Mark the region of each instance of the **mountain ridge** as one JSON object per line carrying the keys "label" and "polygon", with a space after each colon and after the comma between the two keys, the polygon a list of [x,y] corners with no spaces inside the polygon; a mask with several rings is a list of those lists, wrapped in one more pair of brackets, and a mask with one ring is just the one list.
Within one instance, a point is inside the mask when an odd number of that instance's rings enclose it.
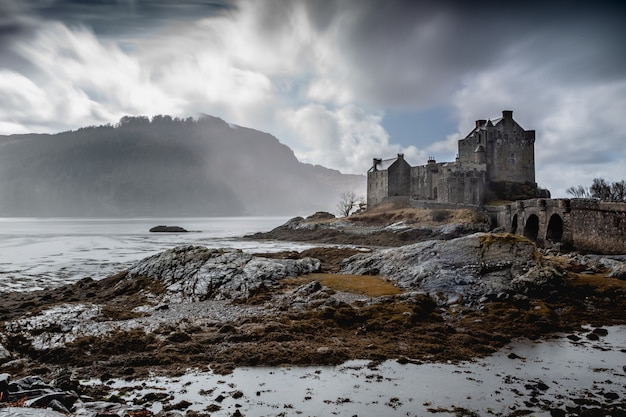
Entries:
{"label": "mountain ridge", "polygon": [[293,151],[272,135],[249,128],[230,124],[219,118],[207,116],[197,119],[174,119],[169,116],[137,117],[125,116],[115,125],[91,126],[54,134],[23,134],[0,136],[0,216],[52,216],[86,217],[163,216],[288,215],[323,210],[332,211],[342,191],[363,191],[365,184],[365,176],[343,174],[338,171],[298,161]]}

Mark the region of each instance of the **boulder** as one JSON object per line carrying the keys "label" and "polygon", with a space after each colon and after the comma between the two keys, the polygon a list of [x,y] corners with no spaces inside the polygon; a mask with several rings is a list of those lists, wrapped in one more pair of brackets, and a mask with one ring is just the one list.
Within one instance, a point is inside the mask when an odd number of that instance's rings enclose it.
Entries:
{"label": "boulder", "polygon": [[159,281],[165,288],[169,299],[194,301],[210,299],[234,299],[245,298],[264,288],[272,287],[279,279],[306,274],[318,270],[321,262],[315,258],[293,259],[270,259],[254,256],[237,249],[211,249],[200,246],[181,246],[160,253],[140,261],[129,269],[125,278],[131,280],[143,276]]}
{"label": "boulder", "polygon": [[0,387],[3,401],[15,402],[19,400],[24,402],[24,407],[0,407],[0,417],[63,417],[70,414],[77,417],[117,416],[138,415],[149,415],[144,409],[138,406],[98,401],[92,401],[87,397],[81,397],[74,391],[65,391],[44,381],[38,376],[30,376],[10,382],[10,374],[0,374]]}
{"label": "boulder", "polygon": [[11,354],[1,343],[0,345],[0,363],[3,363],[11,359]]}
{"label": "boulder", "polygon": [[472,235],[446,241],[436,240],[421,242],[392,249],[381,249],[371,253],[354,255],[343,262],[341,272],[360,275],[382,275],[394,281],[398,286],[409,290],[426,292],[435,297],[443,296],[446,300],[458,300],[459,296],[468,301],[494,297],[506,292],[523,293],[527,292],[526,287],[532,288],[555,284],[561,277],[556,270],[544,267],[538,263],[535,244],[523,237],[507,234],[476,233]]}
{"label": "boulder", "polygon": [[153,227],[148,231],[152,232],[163,233],[184,233],[188,232],[187,230],[181,227],[177,226],[172,226],[160,225],[158,226]]}

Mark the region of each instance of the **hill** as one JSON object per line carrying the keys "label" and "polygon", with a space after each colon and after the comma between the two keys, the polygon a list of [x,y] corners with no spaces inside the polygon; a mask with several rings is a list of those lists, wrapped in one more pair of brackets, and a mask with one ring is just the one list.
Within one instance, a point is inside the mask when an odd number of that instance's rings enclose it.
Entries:
{"label": "hill", "polygon": [[287,215],[314,210],[333,210],[342,191],[364,189],[364,176],[342,174],[338,171],[299,162],[292,150],[267,133],[231,125],[220,119],[208,116],[198,119],[173,119],[169,116],[127,117],[115,125],[91,127],[55,134],[32,134],[0,136],[0,216],[188,216]]}

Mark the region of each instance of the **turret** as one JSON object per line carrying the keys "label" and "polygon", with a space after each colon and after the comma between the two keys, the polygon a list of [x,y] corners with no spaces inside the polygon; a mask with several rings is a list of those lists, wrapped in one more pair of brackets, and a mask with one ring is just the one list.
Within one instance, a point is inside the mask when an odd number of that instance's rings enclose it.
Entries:
{"label": "turret", "polygon": [[474,152],[474,162],[477,163],[482,164],[486,163],[486,158],[485,149],[482,145],[478,145]]}

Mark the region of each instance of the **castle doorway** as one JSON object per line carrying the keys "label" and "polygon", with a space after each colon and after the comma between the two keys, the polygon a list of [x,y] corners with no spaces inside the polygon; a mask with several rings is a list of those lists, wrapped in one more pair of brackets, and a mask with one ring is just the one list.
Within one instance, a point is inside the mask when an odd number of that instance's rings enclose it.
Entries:
{"label": "castle doorway", "polygon": [[518,218],[517,214],[515,214],[512,220],[511,227],[511,233],[516,235],[518,222]]}
{"label": "castle doorway", "polygon": [[524,229],[524,236],[533,241],[537,240],[539,229],[539,218],[533,214],[528,217]]}
{"label": "castle doorway", "polygon": [[563,234],[563,221],[561,217],[557,214],[553,214],[550,218],[547,229],[546,240],[555,243],[561,241]]}

